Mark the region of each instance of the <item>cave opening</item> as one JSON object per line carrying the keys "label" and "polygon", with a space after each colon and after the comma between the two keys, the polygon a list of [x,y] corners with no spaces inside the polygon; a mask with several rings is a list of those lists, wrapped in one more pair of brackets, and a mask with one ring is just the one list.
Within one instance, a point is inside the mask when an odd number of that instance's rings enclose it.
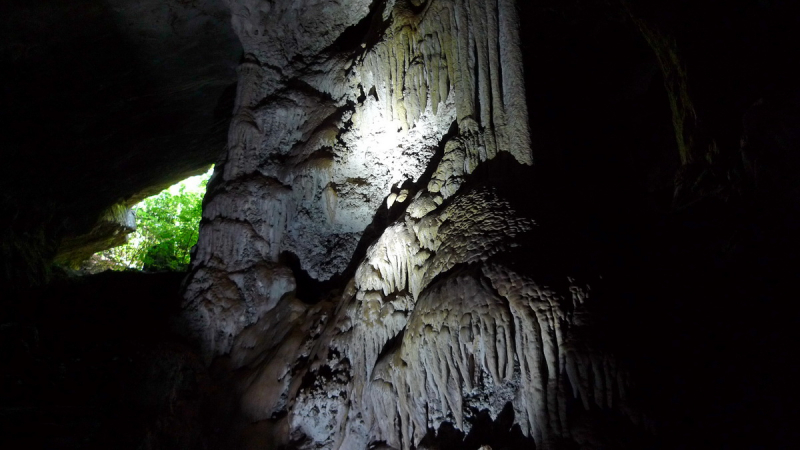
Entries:
{"label": "cave opening", "polygon": [[186,178],[135,204],[129,210],[134,221],[127,220],[135,227],[126,229],[130,232],[119,245],[97,252],[81,264],[81,273],[94,274],[107,270],[182,271],[187,270],[190,262],[191,250],[197,242],[199,234],[199,225],[202,214],[202,204],[208,182],[214,171],[213,165],[203,173]]}

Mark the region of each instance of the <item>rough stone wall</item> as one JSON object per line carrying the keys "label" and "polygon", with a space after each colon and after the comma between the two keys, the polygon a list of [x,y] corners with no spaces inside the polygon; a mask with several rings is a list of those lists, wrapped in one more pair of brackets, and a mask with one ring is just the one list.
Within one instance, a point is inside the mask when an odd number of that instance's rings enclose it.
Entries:
{"label": "rough stone wall", "polygon": [[[233,24],[245,50],[226,158],[218,164],[207,195],[200,236],[184,301],[186,330],[200,341],[208,361],[227,354],[228,369],[236,373],[236,392],[242,423],[269,423],[261,438],[270,444],[313,449],[424,448],[426,437],[446,423],[467,434],[481,411],[496,418],[509,403],[522,433],[543,448],[557,448],[569,441],[588,448],[602,444],[596,434],[570,420],[567,403],[578,398],[585,409],[600,408],[630,413],[626,400],[626,374],[609,354],[593,346],[590,287],[564,273],[557,284],[538,282],[535,274],[516,271],[514,258],[537,258],[533,251],[511,253],[523,235],[536,239],[536,219],[519,213],[492,184],[472,182],[474,172],[506,152],[514,165],[533,164],[518,31],[520,26],[515,1],[444,0],[368,2],[232,0]],[[300,273],[286,261],[296,261],[304,276],[332,289],[320,298],[303,298]]]}

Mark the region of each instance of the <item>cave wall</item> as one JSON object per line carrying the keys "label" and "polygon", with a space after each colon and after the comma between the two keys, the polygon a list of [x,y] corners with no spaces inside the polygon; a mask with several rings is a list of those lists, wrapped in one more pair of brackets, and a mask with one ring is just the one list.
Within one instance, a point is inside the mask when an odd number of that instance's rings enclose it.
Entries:
{"label": "cave wall", "polygon": [[[3,85],[3,155],[8,166],[0,185],[3,277],[0,298],[0,344],[7,361],[0,369],[0,445],[55,448],[515,448],[789,448],[799,439],[791,418],[796,316],[790,313],[800,259],[798,182],[798,19],[790,1],[462,1],[266,1],[192,2],[161,0],[149,2],[3,3],[1,61],[10,82]],[[54,256],[78,254],[113,237],[131,200],[219,159],[206,201],[201,237],[177,312],[179,275],[106,274],[20,290],[45,279]],[[170,333],[171,318],[181,335]]]}
{"label": "cave wall", "polygon": [[[788,125],[796,108],[790,65],[778,62],[792,48],[776,49],[788,35],[770,17],[790,11],[780,4],[691,5],[687,3],[581,2],[571,5],[536,2],[439,0],[359,3],[231,2],[234,27],[245,49],[228,151],[208,194],[199,244],[186,289],[182,327],[199,345],[204,356],[227,382],[227,444],[302,448],[454,448],[458,447],[625,448],[725,445],[759,439],[776,425],[735,412],[744,400],[755,408],[780,411],[780,395],[764,387],[777,369],[772,358],[757,368],[737,362],[737,354],[754,356],[765,342],[779,346],[765,324],[773,319],[749,320],[743,312],[754,300],[773,312],[783,283],[761,291],[766,268],[795,247],[792,213],[779,219],[781,251],[749,232],[767,225],[754,217],[764,211],[796,210],[791,188],[771,193],[759,187],[753,155],[771,154],[787,162],[796,154],[791,124],[782,133],[786,147],[752,151],[769,132],[751,118],[766,103]],[[715,363],[737,374],[711,389]],[[783,180],[798,166],[788,163],[781,168]],[[713,396],[714,410],[705,407],[703,391]]]}
{"label": "cave wall", "polygon": [[[232,3],[233,24],[245,48],[227,157],[217,168],[206,198],[199,242],[186,288],[184,326],[199,342],[208,361],[223,356],[226,369],[238,373],[234,388],[240,421],[272,444],[304,448],[421,448],[442,437],[447,426],[468,435],[481,414],[494,419],[510,407],[515,432],[542,448],[561,448],[568,442],[603,446],[604,438],[588,412],[600,407],[621,427],[641,425],[642,415],[627,403],[627,372],[603,346],[591,313],[595,300],[588,281],[555,264],[548,267],[550,230],[536,226],[536,210],[516,185],[531,174],[537,151],[531,144],[518,6],[513,1],[363,2],[354,4]],[[576,400],[586,415],[572,412]]]}

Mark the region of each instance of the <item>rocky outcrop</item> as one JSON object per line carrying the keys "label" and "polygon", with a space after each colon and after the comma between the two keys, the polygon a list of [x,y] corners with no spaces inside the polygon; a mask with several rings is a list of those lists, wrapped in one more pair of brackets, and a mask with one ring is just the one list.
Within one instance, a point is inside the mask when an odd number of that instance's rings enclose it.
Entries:
{"label": "rocky outcrop", "polygon": [[55,259],[55,263],[74,268],[78,268],[79,264],[95,253],[127,243],[127,235],[136,230],[136,218],[134,212],[124,204],[118,204],[113,206],[101,216],[97,224],[85,235],[65,239],[61,244]]}
{"label": "rocky outcrop", "polygon": [[[603,441],[575,424],[566,404],[578,398],[587,411],[596,406],[636,416],[626,400],[627,377],[612,355],[592,345],[589,286],[566,273],[556,274],[557,284],[544,284],[515,264],[537,256],[533,247],[511,253],[525,239],[546,239],[531,216],[517,212],[506,194],[472,176],[479,168],[499,159],[522,168],[533,162],[524,84],[517,7],[514,1],[431,0],[341,4],[334,2],[231,2],[233,24],[245,48],[227,156],[217,167],[207,195],[200,237],[186,291],[183,326],[199,341],[208,361],[226,354],[228,368],[239,373],[236,389],[243,423],[270,423],[269,442],[300,448],[420,448],[446,423],[467,434],[480,413],[496,417],[510,405],[516,425],[541,448],[555,448],[567,441],[599,446]],[[307,297],[301,283],[318,283],[320,297]]]}

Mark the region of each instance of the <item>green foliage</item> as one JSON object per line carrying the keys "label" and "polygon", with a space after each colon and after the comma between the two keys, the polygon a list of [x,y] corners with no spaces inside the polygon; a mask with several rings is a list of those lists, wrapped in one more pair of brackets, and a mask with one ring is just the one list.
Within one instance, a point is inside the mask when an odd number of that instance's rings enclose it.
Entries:
{"label": "green foliage", "polygon": [[128,242],[121,246],[104,251],[95,258],[95,265],[116,270],[134,269],[159,271],[164,270],[178,271],[187,269],[190,262],[190,250],[197,243],[199,223],[202,211],[202,200],[211,170],[201,180],[197,188],[193,189],[183,182],[144,200],[133,208],[136,218],[137,230],[128,236]]}

